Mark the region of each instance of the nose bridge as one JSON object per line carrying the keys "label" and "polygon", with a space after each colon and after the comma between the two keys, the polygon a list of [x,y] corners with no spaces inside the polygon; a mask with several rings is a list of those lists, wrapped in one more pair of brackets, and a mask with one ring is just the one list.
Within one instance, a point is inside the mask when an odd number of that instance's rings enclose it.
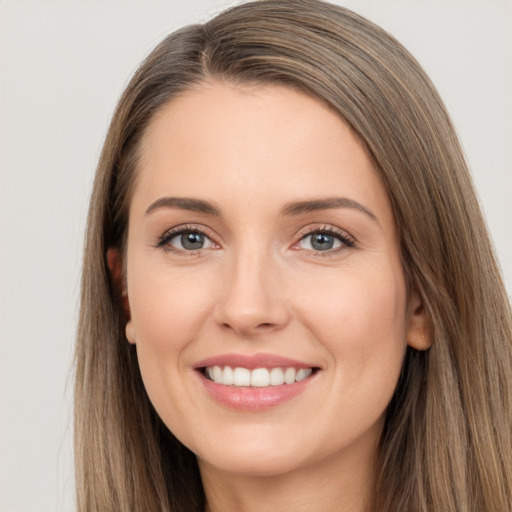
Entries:
{"label": "nose bridge", "polygon": [[287,310],[286,305],[279,282],[279,272],[277,263],[270,250],[259,244],[247,244],[240,247],[232,253],[229,266],[227,265],[222,298],[218,305],[217,320],[220,324],[242,334],[249,335],[282,327],[287,321]]}

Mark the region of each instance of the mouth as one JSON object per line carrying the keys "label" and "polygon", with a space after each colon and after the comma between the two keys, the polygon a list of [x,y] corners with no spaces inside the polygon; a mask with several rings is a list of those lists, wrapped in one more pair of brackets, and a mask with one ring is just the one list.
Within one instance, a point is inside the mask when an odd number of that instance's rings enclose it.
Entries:
{"label": "mouth", "polygon": [[291,359],[269,354],[260,354],[249,356],[227,354],[201,361],[194,367],[208,395],[217,403],[232,410],[257,412],[273,408],[285,403],[311,389],[315,388],[316,377],[322,368]]}
{"label": "mouth", "polygon": [[274,386],[290,385],[305,380],[318,370],[318,368],[309,367],[305,368],[285,367],[276,367],[268,368],[264,367],[252,369],[239,366],[233,367],[228,365],[224,366],[215,365],[201,368],[200,370],[204,377],[210,381],[220,385],[239,387],[253,387],[260,388]]}

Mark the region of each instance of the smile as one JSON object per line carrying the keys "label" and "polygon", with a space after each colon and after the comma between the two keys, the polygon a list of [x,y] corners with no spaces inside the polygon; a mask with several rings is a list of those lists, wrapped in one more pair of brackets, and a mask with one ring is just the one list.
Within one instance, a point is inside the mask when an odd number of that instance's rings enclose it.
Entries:
{"label": "smile", "polygon": [[313,364],[273,354],[256,354],[252,355],[230,354],[224,354],[198,361],[194,367],[207,394],[218,404],[231,410],[253,412],[268,410],[281,405],[316,387],[315,383],[322,368]]}
{"label": "smile", "polygon": [[251,369],[243,367],[220,366],[216,365],[214,366],[208,366],[204,368],[204,376],[214,383],[228,386],[241,387],[258,387],[279,386],[299,382],[309,377],[313,372],[313,368],[276,367],[270,368],[259,368]]}

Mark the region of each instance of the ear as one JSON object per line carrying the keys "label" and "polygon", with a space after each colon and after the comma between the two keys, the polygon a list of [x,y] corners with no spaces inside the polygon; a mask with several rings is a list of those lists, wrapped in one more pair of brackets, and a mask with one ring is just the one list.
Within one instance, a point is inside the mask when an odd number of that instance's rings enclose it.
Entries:
{"label": "ear", "polygon": [[135,335],[131,318],[131,314],[124,276],[122,255],[117,248],[112,247],[107,250],[106,257],[111,279],[115,290],[117,291],[122,307],[127,319],[126,330],[126,337],[130,343],[135,343]]}
{"label": "ear", "polygon": [[422,300],[418,293],[412,292],[409,298],[408,309],[408,313],[406,333],[406,339],[409,346],[417,350],[422,351],[428,350],[432,344],[432,336],[430,322],[425,311],[424,305]]}

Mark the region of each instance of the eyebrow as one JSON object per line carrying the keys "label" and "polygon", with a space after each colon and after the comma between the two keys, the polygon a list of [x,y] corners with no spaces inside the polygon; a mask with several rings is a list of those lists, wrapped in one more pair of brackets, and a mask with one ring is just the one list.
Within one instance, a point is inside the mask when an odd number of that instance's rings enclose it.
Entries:
{"label": "eyebrow", "polygon": [[292,202],[285,205],[281,213],[286,216],[292,216],[321,210],[325,210],[341,208],[349,208],[354,209],[365,214],[373,220],[378,223],[376,215],[360,203],[351,199],[343,197],[332,197],[330,198],[309,200],[305,201]]}
{"label": "eyebrow", "polygon": [[[286,216],[293,216],[323,210],[343,208],[351,208],[363,213],[378,223],[376,215],[360,203],[354,200],[343,197],[330,197],[332,198],[305,200],[287,203],[281,211],[281,215]],[[163,197],[152,203],[146,210],[145,215],[148,215],[161,208],[175,208],[202,213],[214,216],[221,217],[221,210],[208,201],[191,198],[169,197]]]}
{"label": "eyebrow", "polygon": [[206,214],[216,216],[222,215],[219,209],[209,202],[197,199],[190,198],[168,197],[163,197],[152,203],[146,210],[145,215],[149,215],[154,211],[161,208],[177,208]]}

